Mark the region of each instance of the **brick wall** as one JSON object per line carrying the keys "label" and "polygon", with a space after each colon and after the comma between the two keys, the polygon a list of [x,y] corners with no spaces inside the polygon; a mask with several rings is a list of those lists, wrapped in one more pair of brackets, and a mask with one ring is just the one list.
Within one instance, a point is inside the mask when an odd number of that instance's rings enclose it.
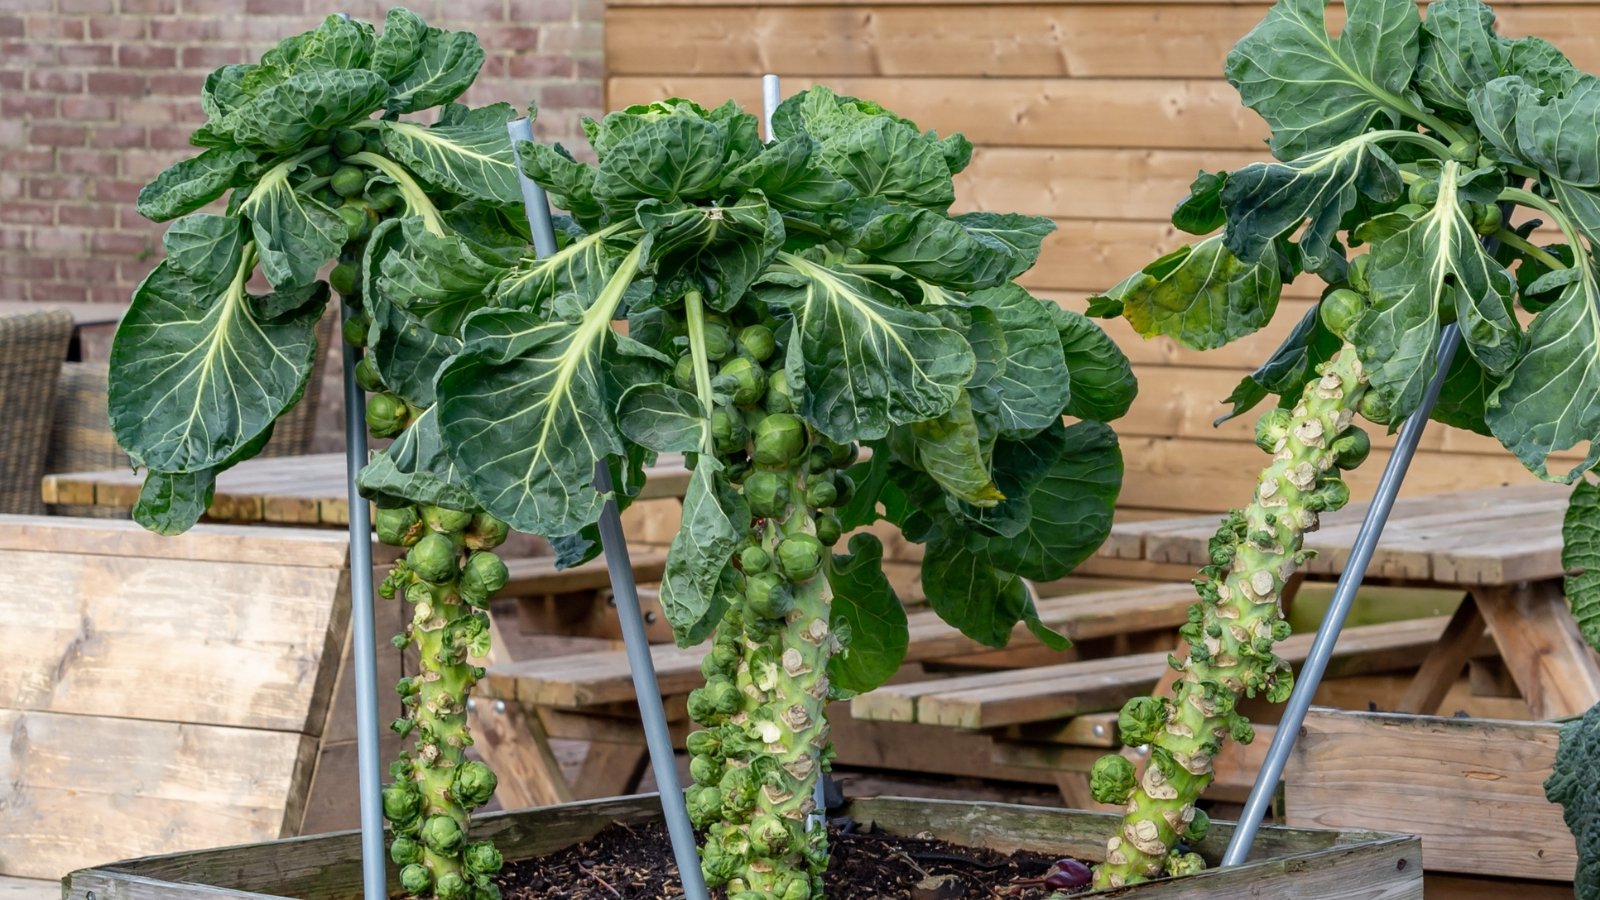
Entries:
{"label": "brick wall", "polygon": [[[142,220],[132,205],[139,188],[165,166],[193,152],[186,135],[204,120],[197,97],[205,77],[216,66],[252,60],[281,38],[312,28],[329,12],[342,11],[380,24],[388,5],[369,0],[0,0],[0,300],[124,302],[159,254],[161,227]],[[438,27],[475,31],[487,50],[487,62],[465,102],[539,103],[541,136],[581,146],[578,116],[597,113],[602,102],[601,0],[413,0],[404,4]]]}

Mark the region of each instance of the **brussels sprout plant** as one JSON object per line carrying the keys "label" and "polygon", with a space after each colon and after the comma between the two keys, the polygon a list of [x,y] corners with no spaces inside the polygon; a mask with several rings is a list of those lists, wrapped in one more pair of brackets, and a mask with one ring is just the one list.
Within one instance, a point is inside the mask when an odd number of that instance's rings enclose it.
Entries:
{"label": "brussels sprout plant", "polygon": [[1005,213],[950,214],[953,175],[968,162],[972,146],[958,134],[940,139],[874,104],[815,88],[778,108],[771,142],[759,139],[756,118],[730,103],[711,111],[682,99],[637,106],[585,124],[598,164],[581,164],[559,147],[520,145],[522,167],[562,208],[559,251],[543,259],[501,252],[480,233],[439,235],[413,217],[372,238],[365,266],[370,294],[382,297],[408,340],[448,347],[414,378],[431,392],[423,411],[362,478],[372,488],[446,468],[483,510],[519,530],[550,537],[564,564],[599,553],[595,523],[605,498],[593,487],[597,465],[609,466],[620,502],[638,493],[645,466],[659,454],[682,453],[693,470],[659,596],[680,644],[711,640],[703,686],[690,694],[691,816],[702,832],[707,881],[741,900],[820,897],[826,832],[807,829],[815,783],[829,764],[827,702],[877,686],[900,664],[908,641],[905,613],[881,568],[882,546],[873,534],[841,535],[881,519],[927,547],[922,582],[935,610],[974,639],[1002,646],[1022,621],[1055,647],[1066,642],[1040,625],[1025,581],[1061,578],[1106,537],[1122,464],[1109,421],[1126,410],[1134,391],[1128,363],[1092,321],[1034,298],[1012,281],[1033,263],[1052,222]]}
{"label": "brussels sprout plant", "polygon": [[[216,473],[261,451],[276,420],[298,401],[311,374],[318,347],[313,331],[334,289],[356,313],[346,319],[345,340],[368,349],[356,377],[372,396],[366,420],[374,436],[400,438],[366,471],[363,492],[379,503],[375,530],[382,541],[410,549],[383,584],[382,594],[413,603],[413,623],[395,644],[417,647],[422,671],[398,684],[405,713],[392,728],[416,736],[415,750],[395,762],[382,800],[402,885],[412,896],[480,900],[500,896],[490,877],[502,864],[493,845],[468,841],[468,811],[487,802],[496,787],[493,772],[463,755],[471,740],[464,723],[467,693],[482,671],[468,660],[488,652],[487,600],[507,580],[506,566],[489,551],[506,537],[506,524],[483,511],[446,466],[433,466],[439,450],[416,424],[432,411],[432,373],[451,346],[375,290],[374,251],[403,241],[402,223],[429,240],[463,242],[511,261],[525,251],[527,239],[506,122],[517,113],[504,103],[471,110],[453,101],[473,83],[484,56],[474,35],[431,28],[410,11],[394,9],[379,35],[369,23],[332,17],[314,30],[285,40],[253,64],[223,66],[207,78],[201,100],[208,119],[190,140],[205,151],[164,171],[138,195],[138,211],[154,221],[174,220],[164,236],[166,256],[137,288],[111,354],[110,413],[119,443],[148,474],[133,515],[143,526],[168,535],[188,529],[210,505]],[[419,111],[437,114],[428,127],[400,117]],[[222,213],[197,212],[225,194],[230,194]],[[414,281],[431,277],[421,271],[390,276]],[[271,290],[252,293],[257,275]]]}
{"label": "brussels sprout plant", "polygon": [[[1141,335],[1167,335],[1197,350],[1217,347],[1262,327],[1273,317],[1283,284],[1307,272],[1326,284],[1319,304],[1296,325],[1287,341],[1228,397],[1234,417],[1275,393],[1280,401],[1257,425],[1257,442],[1271,457],[1249,506],[1228,516],[1211,545],[1213,560],[1196,581],[1201,598],[1183,631],[1190,645],[1173,698],[1139,698],[1124,707],[1119,721],[1125,743],[1150,745],[1150,763],[1140,781],[1120,757],[1104,759],[1093,774],[1096,799],[1128,806],[1124,824],[1096,875],[1097,886],[1108,887],[1192,869],[1199,861],[1174,849],[1204,829],[1194,803],[1209,782],[1223,740],[1249,741],[1252,727],[1235,709],[1242,696],[1287,697],[1292,671],[1271,649],[1288,633],[1279,606],[1283,585],[1304,558],[1302,535],[1349,498],[1339,473],[1361,463],[1369,443],[1354,417],[1392,428],[1418,408],[1435,369],[1444,325],[1457,323],[1465,346],[1449,367],[1434,419],[1496,438],[1540,478],[1572,482],[1600,461],[1600,285],[1591,245],[1600,235],[1600,80],[1578,70],[1541,38],[1506,39],[1494,33],[1494,11],[1476,0],[1442,0],[1429,4],[1425,22],[1409,0],[1358,0],[1337,38],[1329,35],[1320,0],[1280,0],[1227,57],[1226,76],[1271,128],[1272,161],[1200,176],[1172,216],[1175,226],[1205,238],[1157,260],[1091,302],[1091,314],[1124,316]],[[1592,529],[1597,490],[1580,482],[1568,520],[1568,563],[1590,573],[1568,583],[1573,609],[1589,641],[1600,645],[1600,594]],[[1552,469],[1552,455],[1582,444],[1585,455]]]}

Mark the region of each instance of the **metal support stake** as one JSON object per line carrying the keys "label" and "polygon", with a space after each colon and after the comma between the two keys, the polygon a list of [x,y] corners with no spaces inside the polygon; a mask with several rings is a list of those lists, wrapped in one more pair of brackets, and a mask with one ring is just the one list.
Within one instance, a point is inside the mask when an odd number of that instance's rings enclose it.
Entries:
{"label": "metal support stake", "polygon": [[[367,443],[364,392],[355,380],[355,368],[362,351],[342,340],[349,518],[349,560],[351,568],[353,661],[355,677],[359,799],[364,900],[383,900],[387,897],[384,828],[381,797],[376,659],[370,515],[367,503],[357,492],[357,476],[367,459]],[[347,305],[343,309],[344,321],[348,321],[355,311]]]}
{"label": "metal support stake", "polygon": [[[646,742],[684,892],[687,900],[707,900],[709,895],[702,872],[693,828],[688,816],[684,794],[679,783],[674,750],[646,634],[633,573],[607,463],[602,460],[595,469],[594,487],[606,497],[598,525],[645,735]],[[557,251],[548,200],[542,188],[521,172],[517,142],[532,140],[531,120],[519,118],[507,123],[515,157],[518,162],[518,177],[537,256],[546,257]]]}
{"label": "metal support stake", "polygon": [[1326,612],[1284,711],[1262,766],[1222,860],[1224,866],[1236,865],[1245,861],[1300,730],[1400,488],[1460,342],[1457,326],[1452,323],[1444,329],[1439,340],[1437,369],[1418,408],[1405,420],[1355,542],[1349,559],[1341,572],[1332,602]]}

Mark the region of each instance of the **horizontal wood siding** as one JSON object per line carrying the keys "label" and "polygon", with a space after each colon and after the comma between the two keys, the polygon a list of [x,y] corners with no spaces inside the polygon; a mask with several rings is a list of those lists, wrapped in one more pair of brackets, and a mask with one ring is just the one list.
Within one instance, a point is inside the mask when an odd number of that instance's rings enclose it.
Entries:
{"label": "horizontal wood siding", "polygon": [[[1058,225],[1035,267],[1020,280],[1036,294],[1075,309],[1146,262],[1186,243],[1166,217],[1199,169],[1235,168],[1264,155],[1265,126],[1221,76],[1225,54],[1269,9],[1262,2],[902,2],[825,3],[814,0],[609,0],[606,21],[607,108],[676,95],[716,104],[731,97],[753,110],[760,106],[759,75],[780,73],[787,95],[816,82],[882,102],[925,128],[964,132],[977,146],[971,166],[957,178],[957,210],[1013,211],[1052,217]],[[1234,383],[1269,355],[1318,294],[1317,282],[1304,279],[1288,287],[1278,319],[1265,330],[1217,351],[1198,353],[1164,339],[1145,341],[1119,319],[1104,324],[1135,363],[1141,393],[1130,415],[1115,426],[1123,438],[1128,473],[1121,503],[1126,518],[1223,510],[1246,500],[1264,456],[1252,446],[1254,416],[1212,428]],[[1413,494],[1533,480],[1493,439],[1433,426],[1405,488]],[[1552,37],[1581,66],[1600,69],[1600,4],[1536,2],[1497,4],[1503,33]],[[1357,497],[1371,493],[1380,457],[1351,480]],[[1377,446],[1392,446],[1392,437],[1373,434]]]}

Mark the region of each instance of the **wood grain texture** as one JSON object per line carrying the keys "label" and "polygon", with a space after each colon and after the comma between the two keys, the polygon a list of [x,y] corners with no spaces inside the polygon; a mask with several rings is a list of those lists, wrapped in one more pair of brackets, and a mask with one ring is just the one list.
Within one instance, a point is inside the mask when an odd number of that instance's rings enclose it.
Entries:
{"label": "wood grain texture", "polygon": [[1541,784],[1549,775],[1560,736],[1555,724],[1350,712],[1313,708],[1286,770],[1287,817],[1294,826],[1336,828],[1358,822],[1373,828],[1398,827],[1422,836],[1424,867],[1436,871],[1570,881],[1575,871],[1576,849],[1558,806],[1545,800]]}

